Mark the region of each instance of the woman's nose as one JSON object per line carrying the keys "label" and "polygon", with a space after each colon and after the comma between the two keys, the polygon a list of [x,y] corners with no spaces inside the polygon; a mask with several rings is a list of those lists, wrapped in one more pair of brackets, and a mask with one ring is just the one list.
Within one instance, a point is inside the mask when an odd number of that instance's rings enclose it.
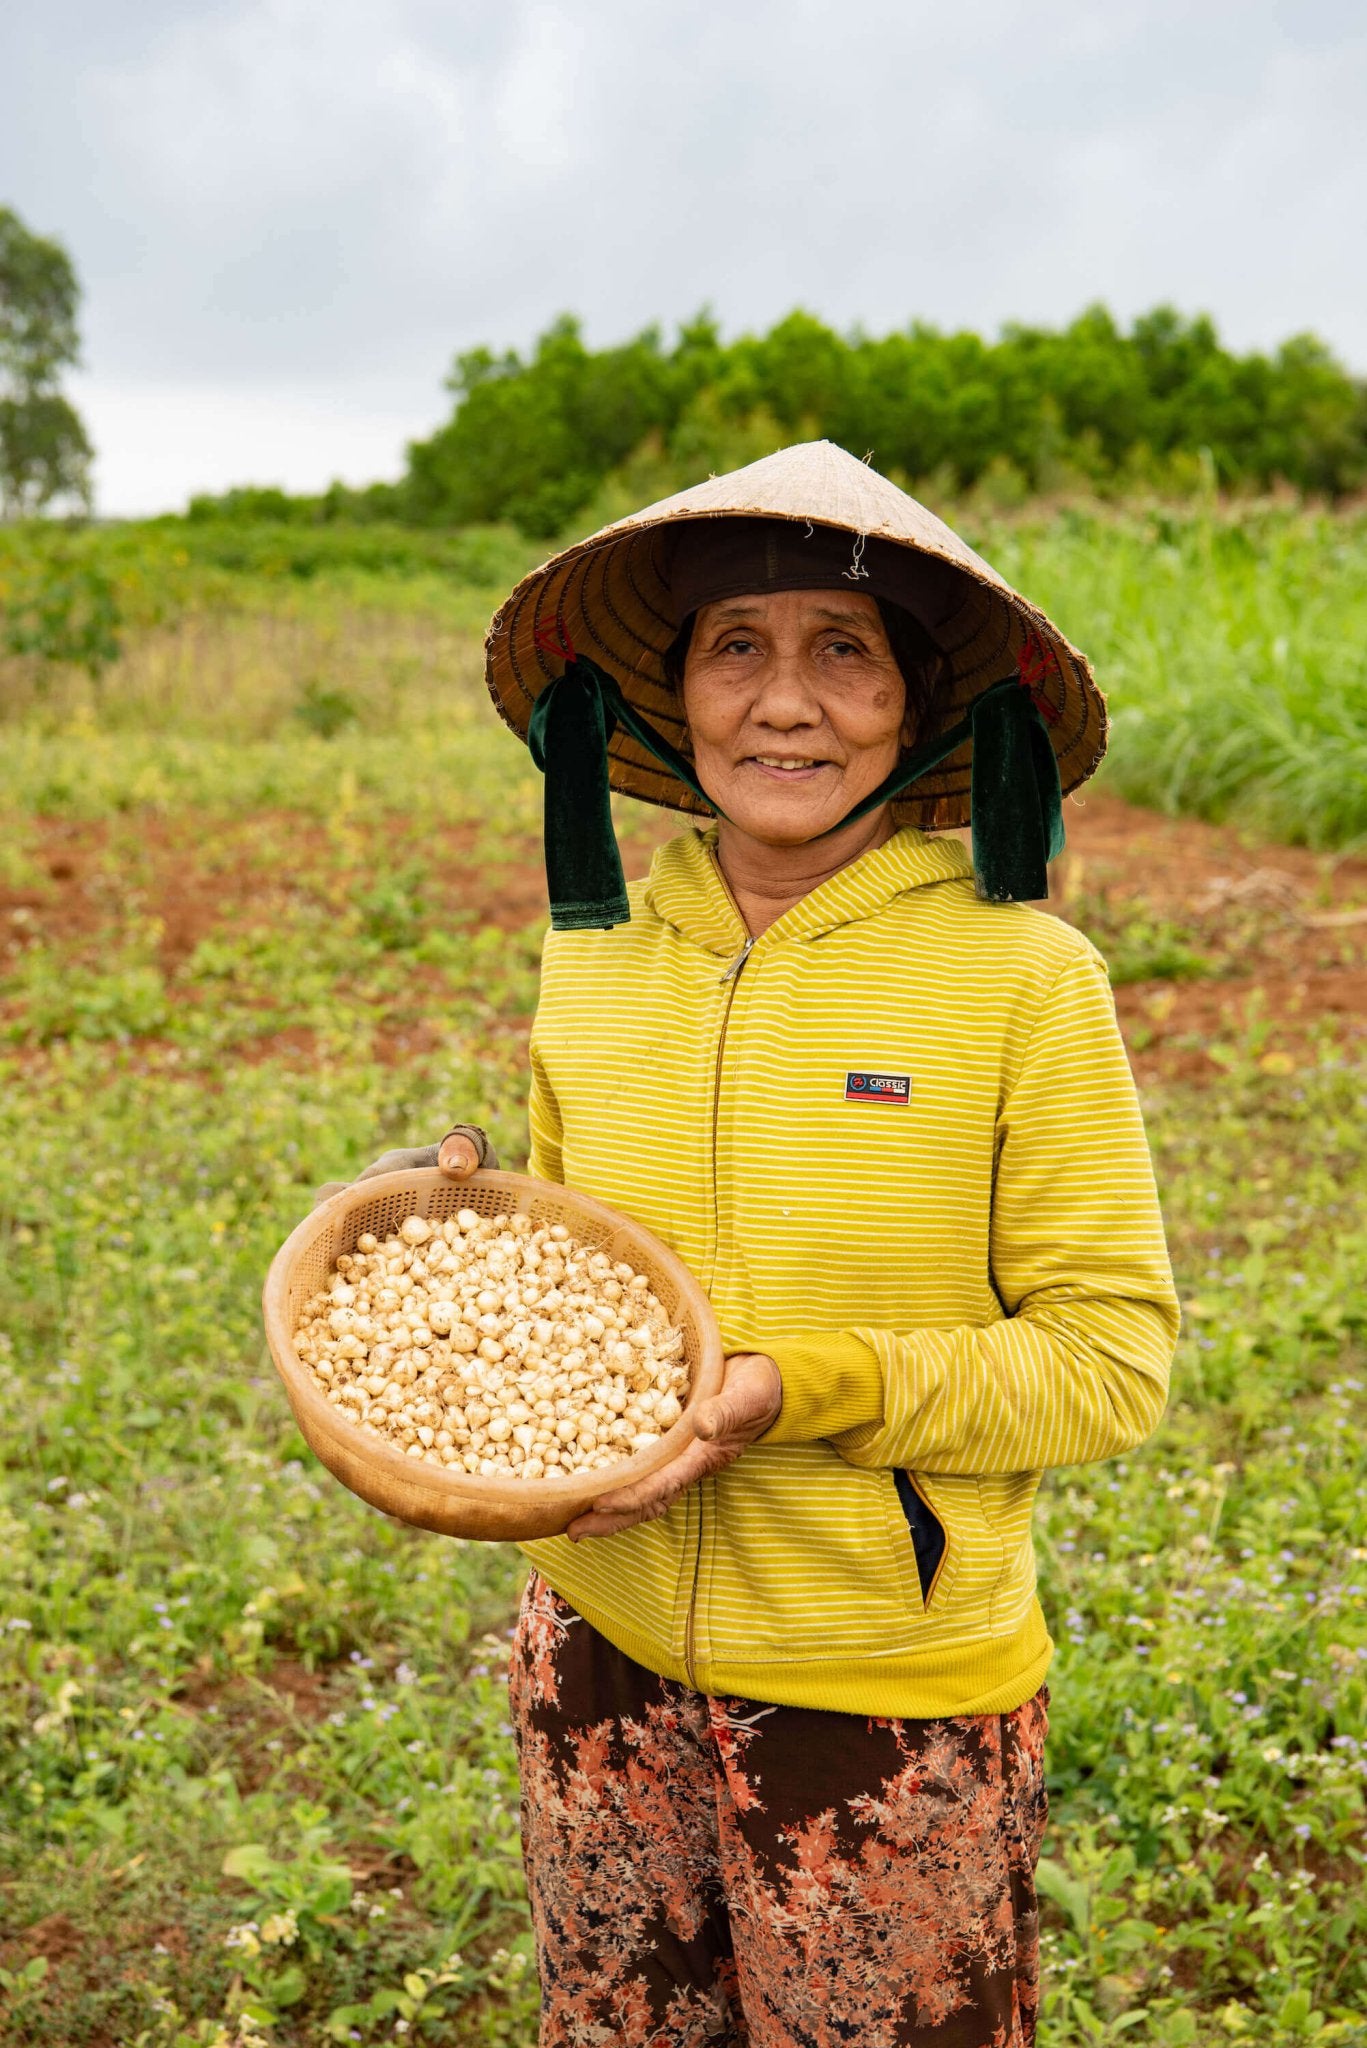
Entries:
{"label": "woman's nose", "polygon": [[820,724],[824,713],[808,665],[801,657],[775,654],[765,663],[751,707],[751,717],[755,722],[780,730]]}

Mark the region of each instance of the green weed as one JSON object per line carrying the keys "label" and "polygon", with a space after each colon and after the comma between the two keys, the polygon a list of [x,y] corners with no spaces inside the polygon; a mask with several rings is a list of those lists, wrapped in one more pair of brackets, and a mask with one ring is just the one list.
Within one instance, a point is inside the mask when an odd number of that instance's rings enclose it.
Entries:
{"label": "green weed", "polygon": [[312,677],[304,684],[294,709],[294,716],[312,732],[324,739],[328,739],[357,720],[359,714],[355,701],[348,692],[338,689],[330,689]]}
{"label": "green weed", "polygon": [[1188,925],[1153,914],[1141,899],[1085,889],[1066,893],[1060,908],[1069,921],[1085,931],[1105,956],[1112,985],[1119,986],[1152,980],[1175,981],[1201,978],[1220,972],[1220,961],[1203,947],[1202,935]]}

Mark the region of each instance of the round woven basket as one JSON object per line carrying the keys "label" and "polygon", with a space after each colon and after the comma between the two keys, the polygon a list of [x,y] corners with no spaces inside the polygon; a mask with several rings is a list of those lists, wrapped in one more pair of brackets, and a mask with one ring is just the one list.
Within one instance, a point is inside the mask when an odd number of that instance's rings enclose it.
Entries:
{"label": "round woven basket", "polygon": [[[484,1170],[458,1183],[434,1168],[392,1173],[355,1182],[316,1208],[290,1235],[272,1262],[263,1295],[266,1336],[300,1431],[321,1462],[356,1495],[390,1516],[433,1532],[486,1540],[524,1540],[557,1534],[604,1493],[643,1478],[672,1460],[693,1438],[692,1411],[721,1387],[724,1360],[719,1330],[708,1299],[681,1261],[651,1234],[605,1205],[572,1190],[512,1173]],[[351,1252],[364,1232],[385,1239],[412,1213],[440,1223],[463,1208],[486,1216],[523,1210],[539,1227],[562,1223],[576,1240],[629,1263],[642,1274],[681,1334],[690,1383],[682,1417],[658,1442],[614,1466],[552,1482],[482,1477],[413,1459],[347,1421],[327,1399],[292,1341],[304,1303],[325,1286],[338,1254]]]}

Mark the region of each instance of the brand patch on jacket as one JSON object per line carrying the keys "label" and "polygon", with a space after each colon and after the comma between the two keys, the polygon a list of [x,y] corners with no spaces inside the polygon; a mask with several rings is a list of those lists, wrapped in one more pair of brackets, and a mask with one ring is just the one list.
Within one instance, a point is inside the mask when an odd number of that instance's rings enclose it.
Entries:
{"label": "brand patch on jacket", "polygon": [[850,1071],[845,1078],[845,1101],[852,1101],[907,1106],[911,1097],[911,1080],[910,1076],[858,1071]]}

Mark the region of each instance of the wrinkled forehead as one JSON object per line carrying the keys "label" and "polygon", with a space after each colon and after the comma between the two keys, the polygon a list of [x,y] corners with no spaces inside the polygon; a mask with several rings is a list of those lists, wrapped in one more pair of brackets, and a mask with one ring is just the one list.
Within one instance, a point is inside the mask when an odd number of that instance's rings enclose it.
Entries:
{"label": "wrinkled forehead", "polygon": [[831,591],[833,608],[842,597],[884,598],[899,605],[930,628],[954,606],[953,572],[909,548],[817,523],[739,517],[679,521],[669,538],[666,571],[675,625],[706,605],[791,590]]}
{"label": "wrinkled forehead", "polygon": [[759,623],[781,612],[795,613],[806,623],[867,628],[882,621],[876,599],[865,591],[842,590],[825,586],[766,589],[706,600],[696,610],[697,623],[709,627]]}

